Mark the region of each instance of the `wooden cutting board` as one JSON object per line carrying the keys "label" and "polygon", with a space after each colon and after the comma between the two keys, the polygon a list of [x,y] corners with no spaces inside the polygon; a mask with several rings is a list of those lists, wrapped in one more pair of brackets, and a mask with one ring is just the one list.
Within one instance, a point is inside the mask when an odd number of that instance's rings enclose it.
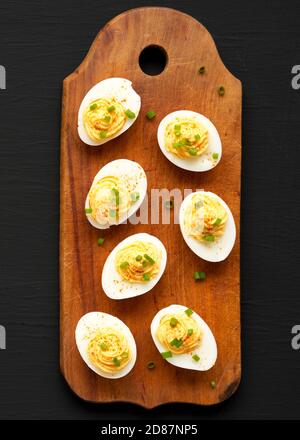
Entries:
{"label": "wooden cutting board", "polygon": [[[63,96],[61,142],[60,263],[60,356],[63,375],[74,392],[87,401],[100,402],[123,401],[136,403],[149,408],[168,402],[187,402],[205,405],[216,404],[231,396],[238,387],[241,373],[240,354],[240,245],[239,236],[240,214],[241,128],[241,83],[224,66],[209,32],[195,19],[183,13],[168,8],[151,7],[130,10],[114,18],[100,31],[83,62],[63,83]],[[153,188],[203,189],[217,193],[227,202],[233,213],[237,227],[237,240],[232,252],[226,261],[219,263],[208,263],[193,254],[183,241],[178,224],[165,225],[159,224],[134,225],[126,224],[111,228],[103,233],[89,225],[84,212],[84,202],[95,173],[106,163],[120,157],[138,161],[146,171],[149,191]],[[149,329],[152,318],[158,310],[173,303],[179,303],[190,307],[199,313],[213,330],[218,346],[218,357],[216,365],[210,371],[201,373],[175,368],[163,360],[152,342]],[[148,232],[160,238],[167,248],[168,262],[164,276],[152,291],[140,297],[116,302],[106,297],[101,286],[101,273],[104,262],[112,249],[127,236],[140,232]],[[133,127],[116,139],[98,148],[87,146],[80,141],[77,132],[77,115],[80,104],[87,91],[96,83],[108,77],[122,77],[130,79],[142,100],[141,112]],[[108,380],[95,375],[82,361],[75,344],[74,331],[80,316],[91,311],[105,311],[120,318],[129,326],[136,340],[138,355],[136,366],[129,375],[119,380]],[[177,168],[163,156],[157,144],[156,133],[159,122],[168,113],[180,109],[190,109],[206,115],[217,127],[223,143],[223,157],[217,167],[207,173],[192,173]],[[165,70],[157,76],[149,76],[139,68],[139,54],[148,45],[158,45],[166,51],[168,60]],[[195,282],[192,277],[195,270],[205,271],[208,278],[203,282]],[[151,122],[144,116],[150,108],[158,114]],[[225,86],[225,95],[220,97],[217,90],[220,85]],[[99,247],[96,240],[101,236],[105,237],[104,246]],[[149,360],[157,363],[154,370],[147,370]],[[205,65],[205,75],[199,75],[198,68]],[[209,385],[213,379],[216,383],[216,389]]]}

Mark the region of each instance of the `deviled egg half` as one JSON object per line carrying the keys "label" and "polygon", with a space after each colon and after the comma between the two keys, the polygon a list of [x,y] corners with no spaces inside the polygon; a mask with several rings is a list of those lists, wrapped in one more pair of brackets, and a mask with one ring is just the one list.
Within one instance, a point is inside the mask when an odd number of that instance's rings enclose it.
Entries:
{"label": "deviled egg half", "polygon": [[180,208],[179,216],[180,228],[184,239],[186,243],[194,253],[206,261],[217,262],[224,260],[230,253],[234,245],[236,237],[236,229],[233,216],[228,206],[220,197],[213,193],[204,191],[199,191],[190,194],[184,199]]}
{"label": "deviled egg half", "polygon": [[80,106],[78,114],[78,132],[79,136],[83,142],[89,145],[98,146],[103,144],[125,132],[135,121],[139,113],[141,105],[141,98],[134,90],[132,86],[132,82],[127,79],[121,78],[108,78],[94,85],[86,94]]}
{"label": "deviled egg half", "polygon": [[222,154],[222,144],[217,129],[211,121],[203,115],[194,111],[184,110],[179,110],[171,113],[164,117],[159,125],[157,135],[159,145],[161,150],[165,157],[175,165],[183,169],[196,172],[200,172],[209,170],[215,167],[220,161]]}
{"label": "deviled egg half", "polygon": [[149,291],[158,283],[164,272],[167,260],[167,252],[162,242],[156,237],[146,233],[138,233],[128,237],[117,245],[112,251],[105,262],[102,273],[102,286],[105,293],[109,298],[119,300],[138,296],[144,294]]}
{"label": "deviled egg half", "polygon": [[135,365],[137,353],[135,340],[129,328],[120,319],[104,312],[90,312],[81,317],[76,327],[75,336],[77,347],[82,358],[89,368],[99,375],[106,378],[115,379],[121,378],[129,373]]}
{"label": "deviled egg half", "polygon": [[159,311],[155,316],[151,324],[151,334],[156,347],[166,361],[175,366],[187,369],[202,371],[208,370],[214,366],[217,358],[217,345],[213,334],[206,322],[194,311],[189,308],[182,305],[173,304]]}
{"label": "deviled egg half", "polygon": [[138,210],[142,203],[146,195],[147,187],[147,180],[146,175],[142,167],[136,162],[125,159],[120,159],[110,162],[102,167],[95,177],[87,196],[85,203],[85,211],[88,221],[95,227],[99,229],[106,229],[113,225],[117,225],[124,222]]}

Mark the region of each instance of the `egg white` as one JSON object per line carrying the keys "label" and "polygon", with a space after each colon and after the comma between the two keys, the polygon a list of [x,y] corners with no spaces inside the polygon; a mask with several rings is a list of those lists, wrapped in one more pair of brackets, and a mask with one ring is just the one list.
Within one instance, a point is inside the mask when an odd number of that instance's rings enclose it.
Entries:
{"label": "egg white", "polygon": [[[236,235],[236,228],[234,219],[230,209],[226,203],[218,196],[212,192],[198,191],[190,194],[184,199],[181,205],[179,213],[179,220],[181,232],[186,243],[193,252],[201,258],[210,262],[219,262],[225,260],[232,250],[235,243]],[[189,233],[185,230],[184,219],[186,210],[194,195],[199,193],[200,194],[205,194],[218,200],[221,205],[225,208],[228,216],[224,229],[224,234],[216,239],[214,242],[207,242],[199,241],[187,234]]]}
{"label": "egg white", "polygon": [[[215,167],[220,162],[222,155],[222,145],[220,137],[216,128],[212,122],[202,114],[188,110],[178,110],[167,115],[163,118],[158,127],[157,136],[159,147],[166,158],[175,165],[183,169],[196,172],[200,172],[207,171]],[[182,118],[190,117],[194,118],[202,125],[208,129],[208,146],[206,151],[198,157],[185,158],[181,158],[168,151],[165,146],[165,133],[167,125],[177,117]],[[218,159],[212,159],[212,153],[218,153]]]}
{"label": "egg white", "polygon": [[[125,176],[134,182],[136,179],[137,184],[133,191],[139,192],[140,198],[129,208],[128,212],[121,216],[116,224],[120,224],[124,222],[134,214],[139,209],[145,198],[147,191],[147,178],[144,170],[138,163],[127,159],[119,159],[108,163],[99,170],[94,179],[85,201],[85,209],[90,209],[89,198],[89,193],[93,186],[101,179],[106,176],[115,176],[120,177]],[[88,220],[95,228],[102,229],[107,229],[111,226],[108,223],[104,225],[95,221],[91,214],[85,214]]]}
{"label": "egg white", "polygon": [[[156,237],[146,233],[140,233],[129,236],[115,247],[107,258],[102,271],[102,288],[107,296],[112,299],[118,300],[130,298],[142,295],[153,289],[160,279],[165,271],[167,260],[167,252],[162,242]],[[159,271],[155,276],[147,282],[143,283],[131,283],[123,279],[116,269],[115,262],[116,255],[119,250],[129,245],[135,241],[150,242],[158,248],[161,252],[161,259]]]}
{"label": "egg white", "polygon": [[[213,367],[217,358],[217,346],[215,338],[211,330],[205,321],[194,311],[191,316],[197,323],[203,334],[201,342],[198,347],[190,353],[180,354],[179,355],[171,354],[173,356],[164,360],[177,367],[199,371],[206,371]],[[174,314],[184,312],[188,307],[182,305],[174,304],[160,310],[155,316],[152,321],[150,329],[153,340],[156,347],[160,353],[167,351],[166,347],[161,344],[156,335],[159,324],[162,317],[168,314]],[[198,362],[191,357],[196,354],[201,358]]]}
{"label": "egg white", "polygon": [[[132,86],[132,82],[127,79],[121,78],[108,78],[103,80],[92,87],[87,93],[83,99],[78,112],[78,133],[81,140],[85,143],[92,146],[98,146],[103,144],[120,135],[130,128],[137,119],[141,106],[141,98],[134,90]],[[114,98],[123,104],[125,110],[129,109],[134,112],[136,117],[132,119],[127,118],[125,123],[121,130],[111,137],[97,141],[92,140],[88,135],[85,129],[83,121],[83,116],[84,112],[91,102],[100,98]]]}
{"label": "egg white", "polygon": [[[117,379],[126,376],[133,368],[136,362],[137,352],[135,340],[130,330],[125,323],[115,316],[102,312],[90,312],[81,317],[76,327],[75,334],[76,345],[82,358],[89,368],[99,375],[106,378],[113,379]],[[104,327],[112,327],[123,334],[127,338],[131,353],[131,358],[127,365],[120,371],[113,373],[104,372],[95,366],[91,361],[88,355],[87,350],[90,341],[97,333],[97,331]]]}

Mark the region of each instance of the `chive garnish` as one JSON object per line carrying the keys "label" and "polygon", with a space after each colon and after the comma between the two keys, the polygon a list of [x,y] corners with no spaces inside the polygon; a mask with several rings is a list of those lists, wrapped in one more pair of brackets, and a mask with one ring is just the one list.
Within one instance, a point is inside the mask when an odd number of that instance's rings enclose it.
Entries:
{"label": "chive garnish", "polygon": [[143,257],[141,256],[143,255],[137,255],[135,259],[137,260],[135,261],[141,261]]}
{"label": "chive garnish", "polygon": [[189,308],[185,310],[186,315],[189,317],[193,314],[193,310]]}
{"label": "chive garnish", "polygon": [[149,274],[145,273],[144,275],[143,273],[143,280],[145,281],[149,281],[150,279],[150,278]]}
{"label": "chive garnish", "polygon": [[181,130],[181,125],[179,124],[175,124],[174,127],[174,131],[177,132]]}
{"label": "chive garnish", "polygon": [[120,268],[123,270],[127,269],[129,266],[129,262],[125,261],[120,264]]}
{"label": "chive garnish", "polygon": [[174,328],[175,326],[176,328],[176,326],[178,322],[178,321],[175,317],[171,317],[170,322],[170,326]]}
{"label": "chive garnish", "polygon": [[203,206],[203,202],[200,200],[201,201],[197,201],[194,206],[195,206],[195,209],[199,209]]}
{"label": "chive garnish", "polygon": [[188,139],[185,139],[186,145],[188,146],[192,146],[192,142]]}
{"label": "chive garnish", "polygon": [[135,117],[135,113],[133,112],[129,109],[128,108],[125,112],[126,116],[130,119],[134,119]]}
{"label": "chive garnish", "polygon": [[119,190],[115,189],[117,188],[112,188],[112,192],[113,192],[115,196],[116,206],[119,206],[120,200],[119,194]]}
{"label": "chive garnish", "polygon": [[105,139],[107,136],[107,132],[105,131],[101,131],[100,133],[100,137],[101,139]]}
{"label": "chive garnish", "polygon": [[121,355],[123,359],[127,359],[129,355],[128,351],[125,352],[121,354],[123,355]]}
{"label": "chive garnish", "polygon": [[146,113],[146,117],[150,120],[151,120],[156,116],[156,112],[153,110],[151,110]]}
{"label": "chive garnish", "polygon": [[180,137],[181,133],[180,131],[175,131],[175,135],[176,137]]}
{"label": "chive garnish", "polygon": [[177,142],[173,143],[173,147],[175,148],[179,148],[187,145],[187,140],[185,139],[183,140],[181,140]]}
{"label": "chive garnish", "polygon": [[210,383],[211,388],[214,389],[216,388],[216,383],[213,379]]}
{"label": "chive garnish", "polygon": [[190,148],[188,151],[188,153],[192,156],[196,156],[198,151],[196,148]]}
{"label": "chive garnish", "polygon": [[151,258],[148,254],[144,254],[144,257],[151,265],[155,264],[155,260]]}
{"label": "chive garnish", "polygon": [[203,280],[207,277],[206,276],[205,272],[195,272],[194,274],[194,278],[197,282],[199,280]]}
{"label": "chive garnish", "polygon": [[114,111],[116,107],[113,105],[112,105],[108,107],[107,110],[107,111],[111,113],[112,112]]}
{"label": "chive garnish", "polygon": [[92,208],[85,208],[85,213],[87,214],[91,214],[92,212]]}
{"label": "chive garnish", "polygon": [[156,365],[155,364],[153,361],[149,361],[151,362],[148,362],[147,367],[149,369],[154,369]]}
{"label": "chive garnish", "polygon": [[204,236],[203,239],[208,242],[214,242],[215,240],[215,239],[214,235],[209,234],[209,235]]}
{"label": "chive garnish", "polygon": [[176,348],[180,348],[180,347],[183,343],[182,339],[180,339],[174,338],[170,343],[171,346],[175,346]]}
{"label": "chive garnish", "polygon": [[165,352],[161,352],[161,357],[162,355],[163,359],[166,359],[172,357],[172,353],[169,351]]}
{"label": "chive garnish", "polygon": [[97,104],[95,103],[90,105],[90,110],[92,111],[96,109],[97,109]]}
{"label": "chive garnish", "polygon": [[193,333],[193,329],[192,328],[187,330],[189,331],[187,332],[188,336],[191,336]]}
{"label": "chive garnish", "polygon": [[222,220],[221,218],[217,218],[213,224],[215,226],[221,225],[219,224],[223,221]]}
{"label": "chive garnish", "polygon": [[196,141],[200,140],[201,138],[200,134],[196,134],[194,137]]}
{"label": "chive garnish", "polygon": [[107,344],[103,343],[100,343],[100,346],[101,350],[106,351],[108,348]]}
{"label": "chive garnish", "polygon": [[110,209],[109,212],[109,216],[113,218],[114,217],[116,217],[116,210]]}
{"label": "chive garnish", "polygon": [[213,153],[212,155],[213,159],[216,159],[214,160],[218,159],[219,155],[218,153]]}
{"label": "chive garnish", "polygon": [[114,359],[113,357],[113,364],[118,367],[119,367],[121,363],[119,359],[115,357]]}
{"label": "chive garnish", "polygon": [[135,192],[130,194],[132,195],[130,196],[132,201],[135,202],[139,200],[140,196],[139,192]]}
{"label": "chive garnish", "polygon": [[225,87],[223,86],[219,86],[218,89],[218,93],[220,96],[224,96],[225,92]]}
{"label": "chive garnish", "polygon": [[194,361],[199,362],[200,358],[197,354],[195,354],[192,356],[193,360],[196,360]]}
{"label": "chive garnish", "polygon": [[205,73],[205,66],[201,66],[198,71],[199,74],[202,75]]}
{"label": "chive garnish", "polygon": [[109,123],[111,119],[111,117],[107,115],[108,116],[106,116],[103,118],[104,122]]}
{"label": "chive garnish", "polygon": [[99,238],[98,241],[98,245],[101,246],[102,246],[104,242],[104,238]]}
{"label": "chive garnish", "polygon": [[171,200],[166,200],[164,204],[167,209],[169,209],[173,208],[173,201]]}

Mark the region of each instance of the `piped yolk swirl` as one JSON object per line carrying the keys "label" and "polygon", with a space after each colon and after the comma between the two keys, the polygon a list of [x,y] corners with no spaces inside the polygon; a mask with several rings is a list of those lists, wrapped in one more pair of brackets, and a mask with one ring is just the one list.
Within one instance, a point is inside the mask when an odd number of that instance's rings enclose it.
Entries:
{"label": "piped yolk swirl", "polygon": [[111,327],[103,328],[90,340],[87,350],[88,355],[92,363],[103,372],[112,373],[122,370],[127,365],[131,358],[131,354],[128,342],[124,334]]}
{"label": "piped yolk swirl", "polygon": [[202,333],[196,321],[191,317],[188,316],[183,312],[175,314],[167,314],[161,318],[157,331],[157,338],[167,351],[169,351],[175,354],[179,354],[190,353],[198,347],[201,341]]}
{"label": "piped yolk swirl", "polygon": [[112,137],[122,129],[126,121],[126,116],[124,106],[114,98],[112,99],[100,98],[90,103],[88,107],[85,110],[83,116],[83,123],[86,131],[91,140],[97,141]]}
{"label": "piped yolk swirl", "polygon": [[137,241],[119,250],[116,256],[115,261],[116,269],[123,279],[133,283],[148,283],[159,271],[161,260],[161,251],[153,244],[140,241]]}
{"label": "piped yolk swirl", "polygon": [[193,158],[198,157],[205,152],[208,146],[208,130],[193,117],[186,117],[184,118],[176,118],[167,125],[165,132],[165,146],[168,151],[181,158]]}

